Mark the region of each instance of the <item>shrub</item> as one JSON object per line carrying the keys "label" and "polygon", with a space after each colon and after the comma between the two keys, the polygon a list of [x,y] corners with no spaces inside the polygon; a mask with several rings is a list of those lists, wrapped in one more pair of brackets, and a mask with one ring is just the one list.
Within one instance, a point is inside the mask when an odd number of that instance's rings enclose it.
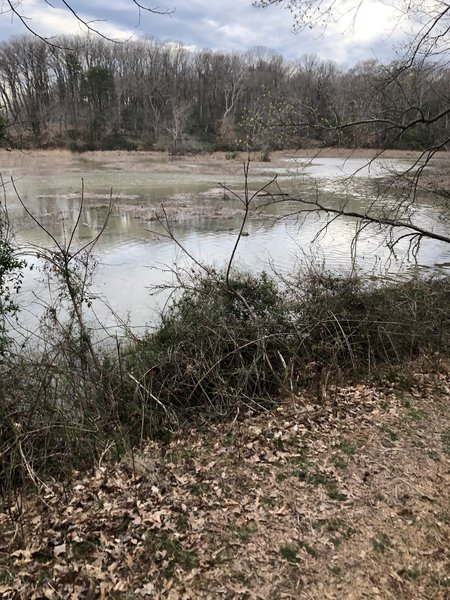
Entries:
{"label": "shrub", "polygon": [[268,400],[280,390],[280,377],[285,368],[281,354],[289,333],[289,320],[285,314],[283,295],[272,280],[264,273],[258,276],[237,273],[227,286],[222,278],[196,276],[164,317],[158,331],[145,337],[131,346],[127,354],[127,368],[139,375],[141,384],[166,406],[188,412],[206,408],[227,413],[241,403]]}
{"label": "shrub", "polygon": [[[206,420],[260,409],[301,388],[326,385],[330,374],[333,381],[366,376],[374,369],[398,366],[423,355],[438,353],[448,356],[450,278],[416,279],[395,284],[373,284],[354,278],[340,278],[327,274],[299,276],[283,286],[264,273],[256,275],[234,271],[228,279],[225,274],[212,272],[208,275],[195,274],[183,283],[177,299],[162,317],[161,325],[156,331],[98,351],[90,341],[90,352],[86,352],[88,330],[82,320],[62,323],[49,311],[47,327],[41,327],[40,347],[27,355],[22,349],[16,356],[10,351],[2,366],[0,420],[0,489],[45,476],[66,476],[71,469],[87,467],[99,459],[108,447],[116,457],[149,436],[167,432],[170,427],[185,419]],[[81,296],[73,302],[84,303]]]}
{"label": "shrub", "polygon": [[450,292],[450,279],[414,280],[399,284],[369,285],[356,278],[338,278],[327,275],[306,278],[284,290],[264,273],[257,276],[236,272],[228,287],[220,276],[196,276],[164,317],[159,330],[130,345],[126,354],[126,368],[133,372],[143,389],[176,414],[203,412],[206,408],[223,413],[235,410],[239,405],[256,406],[272,401],[287,388],[292,391],[320,377],[323,372],[342,377],[354,377],[367,374],[374,368],[410,361],[427,352],[447,352],[449,345],[447,300]]}
{"label": "shrub", "polygon": [[449,322],[448,299],[450,295],[450,278],[416,279],[398,283],[369,283],[357,278],[341,278],[324,274],[299,281],[292,291],[300,298],[295,327],[304,331],[300,350],[310,359],[324,366],[330,365],[344,372],[365,373],[372,367],[383,364],[397,364],[417,358],[420,354],[431,352],[447,352],[449,340]]}
{"label": "shrub", "polygon": [[8,317],[16,314],[18,310],[18,306],[14,295],[19,291],[22,281],[22,271],[25,266],[25,261],[19,258],[12,242],[12,237],[7,210],[0,202],[0,357],[4,354],[10,343],[6,321]]}

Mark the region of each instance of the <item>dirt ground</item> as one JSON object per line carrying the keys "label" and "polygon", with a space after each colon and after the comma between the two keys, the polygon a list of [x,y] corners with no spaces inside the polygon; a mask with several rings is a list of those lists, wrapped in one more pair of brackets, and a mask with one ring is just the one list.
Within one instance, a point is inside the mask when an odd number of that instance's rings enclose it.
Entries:
{"label": "dirt ground", "polygon": [[446,599],[450,597],[450,372],[447,364],[434,371],[429,364],[426,369],[417,368],[414,376],[389,377],[378,385],[363,384],[334,389],[319,403],[311,397],[290,397],[272,411],[222,424],[179,433],[166,442],[154,443],[114,464],[103,459],[92,473],[78,476],[68,484],[46,483],[39,495],[23,497],[0,516],[0,594],[2,598],[127,598],[358,599]]}

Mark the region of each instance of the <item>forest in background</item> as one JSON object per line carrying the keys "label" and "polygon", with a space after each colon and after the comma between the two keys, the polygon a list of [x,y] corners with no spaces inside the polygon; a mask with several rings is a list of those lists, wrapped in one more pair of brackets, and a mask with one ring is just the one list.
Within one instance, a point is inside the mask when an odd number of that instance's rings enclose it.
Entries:
{"label": "forest in background", "polygon": [[431,147],[444,147],[449,135],[448,105],[450,92],[450,69],[432,60],[418,62],[405,69],[403,63],[383,65],[372,58],[347,69],[312,55],[293,63],[267,49],[259,47],[242,54],[216,52],[211,50],[193,51],[181,45],[147,39],[117,43],[96,37],[62,36],[47,43],[31,35],[0,42],[0,94],[1,122],[5,135],[3,142],[16,148],[68,148],[75,151],[127,149],[166,150],[173,154],[220,150],[257,150],[266,156],[273,149],[309,147],[319,145],[423,150]]}

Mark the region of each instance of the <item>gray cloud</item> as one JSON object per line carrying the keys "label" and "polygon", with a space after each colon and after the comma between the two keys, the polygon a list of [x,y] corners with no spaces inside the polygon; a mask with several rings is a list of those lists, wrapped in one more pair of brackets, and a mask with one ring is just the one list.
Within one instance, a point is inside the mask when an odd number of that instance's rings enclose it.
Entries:
{"label": "gray cloud", "polygon": [[[169,15],[157,15],[138,10],[131,0],[72,0],[71,6],[88,21],[95,20],[94,26],[107,35],[129,34],[149,36],[162,41],[167,40],[175,41],[198,48],[242,52],[257,46],[267,47],[291,60],[299,59],[306,54],[317,54],[320,58],[334,60],[347,66],[368,58],[379,58],[386,61],[392,54],[393,40],[380,28],[378,35],[367,36],[367,41],[360,35],[353,39],[349,30],[341,34],[334,26],[323,32],[319,30],[306,30],[299,34],[292,33],[290,15],[278,7],[263,9],[254,8],[249,0],[162,0],[148,5],[163,11],[176,9]],[[29,25],[42,35],[52,35],[69,32],[76,33],[81,29],[74,18],[63,7],[60,0],[54,0],[52,9],[44,0],[23,0],[20,9],[25,16],[30,17]],[[11,15],[1,14],[0,19],[0,38],[3,39],[26,32],[17,18],[11,19]]]}

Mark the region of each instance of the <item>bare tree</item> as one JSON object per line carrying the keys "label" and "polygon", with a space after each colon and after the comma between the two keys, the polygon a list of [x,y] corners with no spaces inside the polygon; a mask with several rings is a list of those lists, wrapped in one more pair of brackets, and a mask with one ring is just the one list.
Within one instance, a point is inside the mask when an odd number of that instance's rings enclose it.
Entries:
{"label": "bare tree", "polygon": [[[345,202],[338,206],[328,204],[318,199],[301,199],[302,205],[301,212],[318,211],[328,214],[333,219],[339,216],[358,218],[364,223],[373,223],[389,228],[389,243],[393,246],[407,237],[415,248],[422,238],[429,238],[450,244],[450,172],[443,180],[443,185],[436,185],[427,174],[427,168],[439,151],[447,151],[450,143],[450,96],[447,90],[450,53],[450,4],[445,0],[407,0],[392,5],[398,12],[398,22],[410,21],[411,36],[403,45],[403,54],[389,65],[369,64],[360,66],[359,73],[355,72],[352,81],[364,86],[364,74],[371,68],[370,87],[365,89],[366,102],[359,106],[353,101],[348,111],[337,105],[335,96],[318,95],[312,104],[323,117],[324,111],[319,104],[324,101],[331,114],[319,122],[314,123],[314,127],[323,129],[322,139],[335,143],[343,137],[359,145],[379,146],[373,158],[381,156],[388,149],[405,147],[421,149],[420,156],[411,167],[396,175],[395,186],[399,191],[397,203],[387,210],[380,197],[363,212],[350,211]],[[331,18],[338,18],[344,8],[356,18],[365,0],[254,0],[254,6],[279,5],[289,10],[294,17],[294,31],[299,32],[306,27],[326,26]],[[414,221],[414,207],[421,188],[433,193],[442,210],[437,227],[429,228]],[[312,122],[299,119],[297,129],[311,128]]]}

